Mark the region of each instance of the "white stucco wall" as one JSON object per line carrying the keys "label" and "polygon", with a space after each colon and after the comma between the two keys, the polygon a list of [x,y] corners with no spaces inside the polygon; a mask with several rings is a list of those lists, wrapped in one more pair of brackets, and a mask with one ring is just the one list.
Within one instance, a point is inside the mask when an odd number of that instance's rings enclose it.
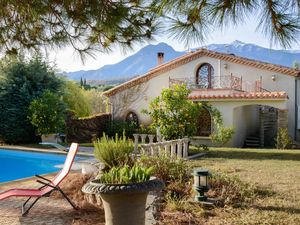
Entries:
{"label": "white stucco wall", "polygon": [[246,105],[248,106],[243,106],[234,108],[233,111],[233,126],[235,130],[235,134],[232,141],[234,146],[241,147],[243,147],[244,141],[248,136],[259,136],[259,109],[258,105]]}
{"label": "white stucco wall", "polygon": [[[147,124],[151,122],[149,117],[141,113],[141,109],[147,109],[150,101],[160,94],[163,88],[169,88],[169,78],[176,78],[195,77],[197,70],[201,64],[208,63],[213,66],[215,75],[228,75],[232,74],[238,77],[242,76],[243,79],[253,83],[262,77],[262,87],[270,91],[285,91],[288,95],[289,99],[286,101],[249,101],[239,100],[217,101],[211,102],[213,106],[219,109],[223,117],[225,127],[226,126],[236,126],[245,120],[234,117],[234,109],[242,105],[261,104],[265,104],[270,106],[288,109],[288,120],[289,134],[294,137],[295,125],[295,78],[291,76],[258,69],[248,66],[222,61],[208,57],[201,57],[193,61],[169,71],[161,74],[142,84],[141,83],[141,88],[134,87],[124,91],[122,91],[110,97],[110,100],[113,105],[113,114],[114,118],[125,118],[126,114],[131,111],[135,112],[138,115],[140,122]],[[126,105],[121,99],[125,96],[136,96],[130,101],[125,101]],[[252,114],[243,113],[236,110],[236,114],[248,117]],[[274,82],[271,75],[275,75],[276,79]],[[299,92],[298,102],[300,102],[300,90]],[[227,64],[227,69],[224,68],[224,64]],[[298,88],[300,87],[299,83]]]}

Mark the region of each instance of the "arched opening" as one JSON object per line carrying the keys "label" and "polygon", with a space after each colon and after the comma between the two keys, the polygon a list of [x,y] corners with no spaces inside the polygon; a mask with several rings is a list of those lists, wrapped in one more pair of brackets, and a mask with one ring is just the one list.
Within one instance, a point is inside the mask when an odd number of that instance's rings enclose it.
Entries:
{"label": "arched opening", "polygon": [[133,112],[129,112],[126,116],[125,121],[129,123],[135,123],[136,126],[139,126],[139,120],[137,114]]}
{"label": "arched opening", "polygon": [[203,108],[200,113],[199,118],[198,116],[197,129],[197,136],[209,136],[212,132],[212,120],[211,115],[208,109],[204,108]]}
{"label": "arched opening", "polygon": [[196,75],[196,85],[200,88],[212,88],[212,79],[214,75],[214,71],[213,67],[209,64],[207,63],[203,63],[198,69]]}
{"label": "arched opening", "polygon": [[235,132],[235,136],[233,140],[236,146],[250,148],[273,147],[275,146],[275,139],[277,134],[278,126],[278,108],[272,107],[274,106],[255,104],[248,104],[250,105],[245,105],[234,108],[233,113]]}

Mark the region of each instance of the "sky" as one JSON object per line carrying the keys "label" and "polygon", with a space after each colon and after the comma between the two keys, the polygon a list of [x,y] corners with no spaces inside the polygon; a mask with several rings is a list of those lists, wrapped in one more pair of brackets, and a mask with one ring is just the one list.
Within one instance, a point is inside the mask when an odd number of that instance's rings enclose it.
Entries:
{"label": "sky", "polygon": [[[245,23],[238,26],[228,26],[222,30],[216,30],[211,32],[204,43],[191,44],[190,46],[186,46],[179,42],[170,38],[166,35],[156,36],[156,40],[150,43],[146,43],[143,45],[136,46],[133,51],[130,51],[125,54],[119,49],[115,49],[109,54],[102,53],[97,54],[96,58],[88,57],[84,64],[78,55],[74,51],[71,47],[66,47],[62,49],[55,51],[50,52],[49,57],[50,63],[54,63],[58,69],[62,71],[69,72],[81,70],[93,70],[98,69],[103,66],[108,64],[112,64],[116,63],[129,56],[133,54],[148,44],[156,44],[162,42],[164,42],[172,46],[175,50],[180,51],[188,50],[188,48],[196,48],[207,45],[212,44],[225,44],[230,43],[236,40],[242,41],[242,42],[255,44],[263,47],[277,49],[283,49],[279,46],[271,46],[268,37],[264,36],[262,32],[256,31],[257,21],[253,18],[249,18]],[[293,44],[291,50],[300,50],[300,44]]]}

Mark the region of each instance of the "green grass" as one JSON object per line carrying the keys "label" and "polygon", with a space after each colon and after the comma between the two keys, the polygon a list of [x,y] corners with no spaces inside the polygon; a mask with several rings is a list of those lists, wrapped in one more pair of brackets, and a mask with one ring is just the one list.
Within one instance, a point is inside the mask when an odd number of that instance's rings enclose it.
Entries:
{"label": "green grass", "polygon": [[241,208],[235,208],[231,207],[214,209],[214,216],[207,219],[207,224],[300,224],[300,150],[253,149],[213,148],[211,148],[206,157],[188,162],[193,167],[203,167],[215,172],[225,173],[233,176],[237,176],[243,181],[264,187],[276,193],[270,196],[258,197],[252,202]]}

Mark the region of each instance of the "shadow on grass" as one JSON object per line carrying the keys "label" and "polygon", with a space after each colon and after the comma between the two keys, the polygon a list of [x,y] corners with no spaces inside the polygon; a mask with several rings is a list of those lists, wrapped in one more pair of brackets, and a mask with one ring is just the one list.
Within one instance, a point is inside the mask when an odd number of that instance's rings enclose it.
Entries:
{"label": "shadow on grass", "polygon": [[287,207],[271,206],[263,206],[255,205],[251,207],[259,210],[268,211],[285,212],[291,214],[300,214],[300,209],[298,208]]}
{"label": "shadow on grass", "polygon": [[268,150],[263,150],[260,152],[259,150],[255,151],[248,150],[242,151],[244,150],[213,150],[208,152],[208,154],[204,157],[209,158],[217,158],[230,159],[251,160],[285,160],[300,161],[300,151],[294,150],[298,152],[293,153],[289,152],[284,152],[284,150],[278,150],[278,152],[274,152],[276,151],[271,149],[269,153]]}

